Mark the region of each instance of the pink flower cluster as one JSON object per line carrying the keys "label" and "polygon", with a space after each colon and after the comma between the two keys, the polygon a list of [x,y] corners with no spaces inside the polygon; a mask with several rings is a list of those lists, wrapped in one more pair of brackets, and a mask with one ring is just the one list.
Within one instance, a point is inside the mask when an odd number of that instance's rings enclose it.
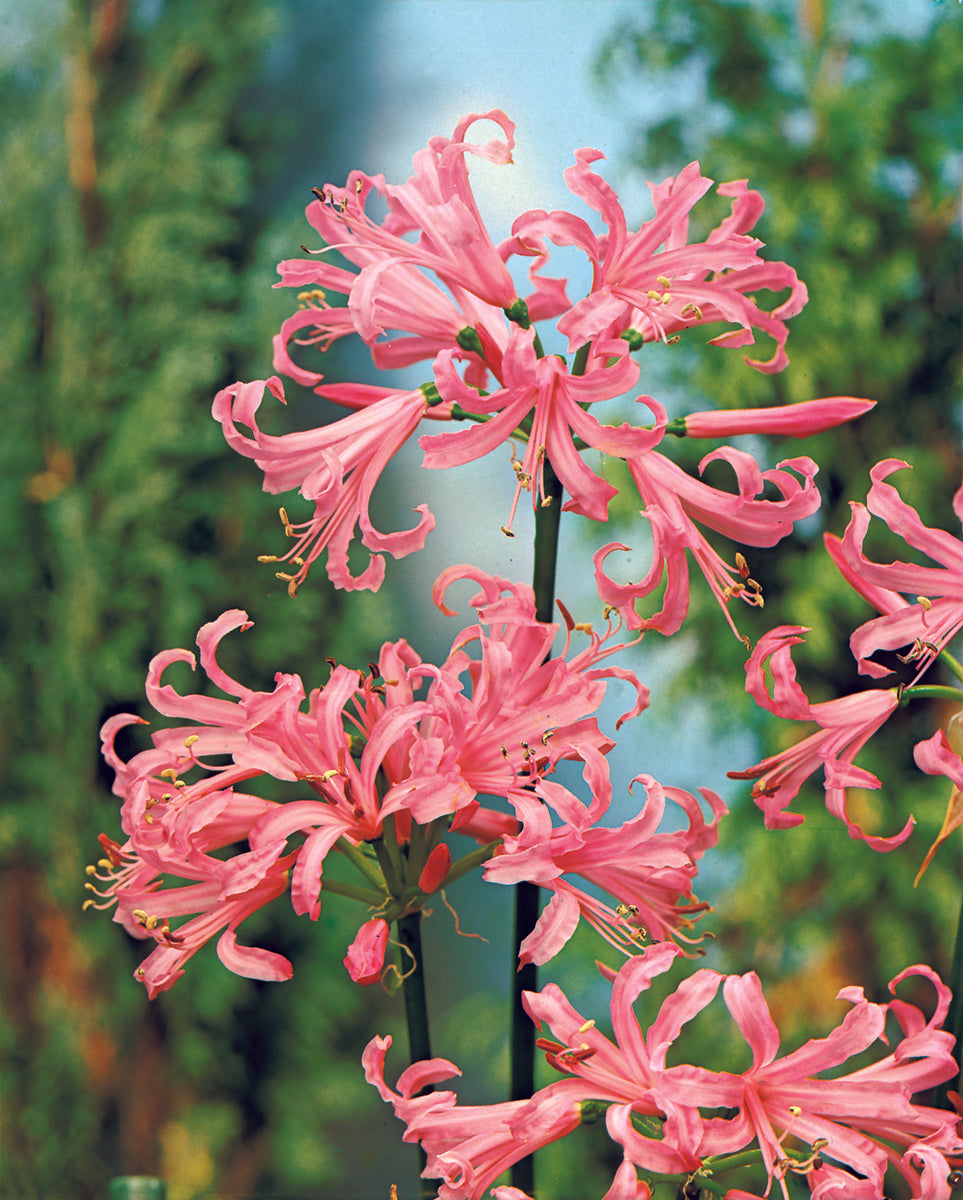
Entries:
{"label": "pink flower cluster", "polygon": [[[367,878],[377,884],[374,899],[389,919],[420,907],[425,896],[443,886],[453,859],[442,835],[458,832],[490,848],[486,877],[501,884],[529,878],[552,892],[553,899],[524,949],[523,960],[547,961],[569,940],[582,915],[630,954],[644,937],[682,937],[702,908],[691,892],[699,858],[715,840],[722,801],[705,791],[714,818],[707,824],[697,800],[676,788],[666,790],[688,815],[687,830],[658,833],[667,793],[648,777],[644,812],[617,830],[598,827],[612,799],[606,755],[614,743],[600,731],[595,716],[610,678],[626,682],[635,698],[624,720],[648,705],[647,691],[628,670],[599,664],[614,651],[615,625],[573,653],[569,635],[561,655],[550,654],[557,627],[536,621],[532,591],[463,566],[446,571],[436,582],[435,599],[442,611],[449,586],[468,579],[482,589],[471,599],[479,621],[461,631],[442,665],[425,664],[404,640],[385,644],[369,675],[335,665],[327,683],[307,694],[299,676],[278,673],[272,692],[251,691],[219,668],[215,652],[226,633],[251,626],[241,610],[225,613],[198,633],[201,667],[227,698],[181,694],[162,678],[178,662],[196,666],[192,653],[174,649],[154,657],[145,688],[154,711],[180,723],[152,735],[153,747],[123,763],[113,747],[120,730],[141,720],[132,714],[110,718],[103,730],[104,754],[116,773],[115,792],[122,797],[123,845],[102,838],[105,853],[88,886],[131,934],[158,943],[137,972],[152,995],[171,987],[192,955],[217,933],[221,961],[238,974],[276,980],[291,977],[291,964],[274,952],[237,945],[236,928],[253,912],[288,890],[296,913],[319,917],[325,860],[332,848],[383,842],[387,828],[402,847],[403,879],[371,859]],[[377,980],[386,947],[383,916],[367,922],[345,965],[359,983]],[[549,777],[562,759],[580,762],[591,799],[587,805]],[[296,786],[293,799],[281,802],[252,796],[240,786],[262,775]],[[616,908],[562,878],[573,873],[610,892]],[[495,808],[481,797],[502,797],[515,814]],[[225,858],[217,853],[239,842],[248,847]]]}
{"label": "pink flower cluster", "polygon": [[[326,552],[328,575],[339,588],[378,588],[384,578],[384,553],[400,557],[422,548],[436,521],[424,503],[413,528],[388,534],[374,528],[369,511],[372,490],[392,457],[424,421],[468,423],[463,430],[420,437],[426,468],[444,469],[476,460],[511,441],[524,447],[510,458],[517,482],[508,530],[523,491],[536,507],[545,501],[544,470],[549,464],[568,495],[564,509],[603,522],[616,489],[581,453],[588,449],[626,461],[655,547],[652,567],[640,581],[621,584],[605,574],[601,563],[622,544],[612,544],[595,556],[599,593],[632,628],[679,629],[688,605],[688,555],[695,560],[725,610],[732,596],[757,605],[762,600],[746,569],[725,562],[708,542],[701,526],[748,546],[772,546],[819,506],[813,461],[799,456],[764,473],[747,453],[723,446],[705,458],[729,462],[738,491],[727,493],[690,477],[664,456],[666,410],[649,396],[639,396],[644,424],[603,424],[593,413],[594,406],[632,394],[641,374],[631,352],[649,341],[675,342],[699,325],[731,326],[711,339],[718,346],[750,346],[760,331],[776,344],[771,358],[746,361],[767,373],[785,367],[786,322],[806,303],[806,289],[787,265],[762,259],[762,243],[749,234],[763,210],[762,198],[742,181],[720,185],[717,192],[731,201],[731,212],[702,242],[689,242],[689,213],[712,185],[695,163],[651,190],[655,214],[632,233],[614,191],[593,168],[601,153],[582,149],[565,176],[570,192],[598,215],[606,229],[600,235],[574,213],[533,211],[519,215],[508,238],[496,246],[482,221],[468,178],[467,157],[511,164],[515,128],[503,111],[466,115],[449,138],[435,137],[415,157],[412,177],[400,186],[355,170],[344,185],[319,188],[305,215],[324,243],[313,256],[280,263],[281,287],[296,287],[301,305],[275,337],[274,377],[223,389],[212,409],[233,449],[258,463],[268,492],[297,491],[315,507],[308,520],[294,521],[281,509],[289,552],[263,560],[289,564],[279,575],[295,593],[313,561]],[[673,432],[713,439],[751,431],[804,436],[853,419],[873,406],[866,400],[827,398],[777,409],[690,415]],[[378,369],[430,363],[433,378],[414,391],[348,383],[327,384],[300,346],[325,349],[349,334],[364,340]],[[258,425],[265,392],[285,403],[283,375],[353,412],[317,429],[272,436]],[[592,266],[591,290],[573,305],[566,280],[547,276],[552,246],[576,247]],[[554,319],[576,360],[543,352],[537,325]],[[347,552],[357,529],[371,559],[360,575],[351,574]],[[527,295],[519,296],[509,267],[517,259],[529,259]],[[635,605],[666,583],[659,612],[642,618]],[[770,312],[752,297],[766,290],[789,294]],[[496,126],[498,135],[482,143],[467,140],[478,122]],[[782,499],[761,498],[766,482],[775,485]]]}
{"label": "pink flower cluster", "polygon": [[[392,1039],[374,1037],[363,1055],[367,1077],[406,1125],[405,1141],[419,1141],[428,1157],[424,1177],[440,1180],[439,1200],[478,1200],[512,1163],[576,1129],[584,1115],[604,1108],[607,1133],[622,1151],[622,1164],[604,1200],[648,1199],[653,1176],[676,1176],[677,1186],[721,1166],[725,1157],[748,1148],[757,1150],[764,1173],[788,1200],[787,1175],[799,1174],[819,1200],[880,1200],[889,1167],[910,1183],[914,1195],[931,1200],[949,1200],[951,1164],[963,1154],[963,1138],[956,1113],[912,1102],[914,1095],[956,1075],[952,1035],[941,1030],[951,996],[938,977],[926,966],[910,967],[890,983],[891,990],[911,976],[929,980],[938,994],[935,1012],[928,1021],[917,1007],[898,999],[882,1004],[868,1001],[859,987],[845,987],[837,997],[851,1006],[837,1029],[780,1058],[779,1036],[755,973],[728,976],[703,968],[682,981],[643,1032],[632,1005],[675,960],[679,948],[665,942],[628,961],[614,977],[611,1004],[612,1040],[577,1012],[555,984],[525,995],[526,1009],[540,1029],[552,1032],[537,1043],[561,1078],[525,1101],[462,1107],[451,1090],[420,1091],[461,1072],[444,1058],[412,1065],[391,1089],[384,1079],[384,1060]],[[739,1074],[666,1061],[683,1027],[710,1004],[720,989],[730,1015],[752,1053],[752,1064]],[[893,1049],[842,1075],[838,1070],[851,1058],[865,1056],[898,1031]],[[496,1200],[528,1200],[518,1188],[494,1187]],[[759,1200],[755,1193],[730,1188],[728,1200]]]}

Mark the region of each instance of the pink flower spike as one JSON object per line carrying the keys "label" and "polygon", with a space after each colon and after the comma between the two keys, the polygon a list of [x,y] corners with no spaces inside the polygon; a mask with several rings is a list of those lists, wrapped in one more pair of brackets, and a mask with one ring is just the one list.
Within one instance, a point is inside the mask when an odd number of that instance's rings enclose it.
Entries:
{"label": "pink flower spike", "polygon": [[367,986],[379,982],[384,966],[384,961],[389,935],[389,928],[387,922],[381,918],[373,918],[361,926],[343,961],[349,975],[353,981],[363,986]]}
{"label": "pink flower spike", "polygon": [[693,413],[684,418],[686,436],[720,438],[749,434],[756,434],[803,438],[822,432],[858,418],[874,407],[876,402],[848,397],[831,397],[775,407],[739,410],[721,410]]}

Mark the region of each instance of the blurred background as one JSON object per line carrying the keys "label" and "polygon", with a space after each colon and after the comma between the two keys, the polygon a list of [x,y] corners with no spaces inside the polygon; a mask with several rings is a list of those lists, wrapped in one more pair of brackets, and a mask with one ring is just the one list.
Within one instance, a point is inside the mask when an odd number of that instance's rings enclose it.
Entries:
{"label": "blurred background", "polygon": [[[103,914],[81,912],[85,865],[98,857],[97,833],[120,834],[116,799],[98,753],[98,727],[112,713],[146,713],[143,676],[154,652],[192,644],[199,625],[229,607],[247,607],[256,627],[223,647],[224,667],[253,687],[267,687],[278,669],[321,683],[327,656],[363,667],[385,639],[406,636],[426,658],[444,653],[455,631],[427,610],[427,580],[461,557],[524,580],[531,566],[520,535],[505,553],[506,486],[467,537],[455,504],[486,472],[444,480],[420,471],[416,447],[379,486],[382,522],[426,499],[440,523],[424,554],[389,568],[379,594],[334,595],[318,569],[295,602],[255,556],[278,547],[276,501],[260,492],[258,471],[229,453],[208,413],[217,388],[270,373],[270,342],[294,297],[271,289],[278,259],[299,255],[311,186],[341,182],[352,166],[404,180],[415,151],[466,113],[503,107],[518,125],[515,167],[472,173],[497,241],[524,208],[573,206],[560,176],[577,146],[598,146],[632,223],[649,216],[647,188],[695,158],[716,181],[747,177],[768,202],[756,233],[809,284],[810,306],[791,323],[789,370],[772,378],[711,347],[645,348],[642,386],[677,412],[855,394],[879,401],[871,419],[807,443],[751,444],[765,464],[806,452],[821,462],[822,514],[751,565],[768,598],[764,614],[749,609],[742,626],[754,639],[777,622],[813,626],[798,671],[813,701],[860,688],[845,641],[870,611],[812,553],[824,528],[843,533],[850,499],[865,498],[871,464],[894,454],[915,467],[898,485],[927,523],[954,530],[950,498],[960,479],[961,191],[963,168],[963,7],[948,0],[686,0],[445,0],[34,0],[0,0],[0,361],[8,386],[0,445],[0,535],[3,547],[0,684],[3,1195],[14,1200],[105,1200],[108,1180],[125,1172],[163,1175],[172,1200],[382,1200],[396,1181],[403,1200],[416,1194],[400,1125],[359,1075],[359,1050],[373,1032],[396,1034],[395,1069],[406,1062],[399,1002],[350,983],[341,965],[360,910],[333,896],[313,926],[279,901],[251,922],[251,939],[285,953],[296,965],[291,984],[262,984],[229,974],[209,946],[174,989],[150,1003],[130,975],[144,952]],[[724,778],[796,737],[756,711],[741,691],[743,650],[708,603],[671,644],[647,638],[629,663],[653,689],[653,706],[622,739],[614,764],[620,821],[632,811],[624,784],[643,770],[674,786],[716,788],[734,807],[698,892],[714,905],[710,966],[760,972],[787,1047],[839,1020],[838,987],[859,982],[877,1000],[896,971],[921,960],[947,972],[960,899],[960,843],[945,847],[916,891],[911,882],[941,822],[948,787],[915,771],[910,748],[949,716],[936,707],[903,709],[861,759],[887,786],[859,800],[867,827],[889,834],[914,810],[919,826],[907,845],[885,857],[853,842],[825,812],[819,781],[802,791],[803,827],[765,836],[746,786]],[[465,879],[448,898],[490,944],[459,938],[441,906],[425,930],[436,1052],[464,1068],[464,1100],[504,1097],[508,893]],[[601,1196],[616,1164],[606,1138],[584,1129],[546,1157],[539,1199]],[[608,948],[580,936],[550,971],[578,1006],[605,1023],[607,994],[592,964]],[[558,592],[578,616],[593,616],[585,569],[592,531],[567,531]],[[361,377],[368,368],[340,344],[325,369],[329,380]],[[707,1022],[694,1030],[692,1060],[715,1053],[720,1031]],[[877,558],[905,557],[906,547],[879,539]],[[290,407],[308,421],[318,400],[307,393]],[[624,537],[635,515],[628,504],[612,509]],[[682,443],[675,457],[691,466],[702,451]]]}

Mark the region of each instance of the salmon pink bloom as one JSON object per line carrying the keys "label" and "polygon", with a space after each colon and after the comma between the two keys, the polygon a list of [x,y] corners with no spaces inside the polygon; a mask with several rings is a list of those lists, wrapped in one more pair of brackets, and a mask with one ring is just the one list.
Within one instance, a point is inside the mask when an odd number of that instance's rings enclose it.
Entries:
{"label": "salmon pink bloom", "polygon": [[[367,275],[389,274],[396,264],[412,265],[435,274],[446,284],[470,292],[495,308],[511,307],[517,294],[504,261],[492,243],[479,212],[469,181],[466,155],[471,154],[497,164],[511,164],[515,126],[500,109],[484,113],[470,113],[458,123],[451,138],[435,137],[413,157],[414,172],[405,184],[387,185],[382,176],[369,176],[359,170],[351,172],[343,189],[330,184],[317,191],[318,200],[307,209],[308,218],[329,247],[362,271],[355,286],[363,286]],[[478,144],[465,139],[471,127],[482,120],[498,124],[504,137]],[[382,195],[389,210],[380,223],[365,210],[372,192]],[[415,232],[417,241],[407,240],[406,235]]]}
{"label": "salmon pink bloom", "polygon": [[[668,943],[630,960],[619,974],[613,990],[612,1013],[615,1036],[614,1043],[576,1012],[556,985],[524,994],[525,1009],[540,1028],[547,1024],[557,1040],[539,1039],[548,1061],[564,1078],[538,1091],[531,1099],[490,1106],[458,1106],[450,1091],[411,1099],[416,1081],[437,1080],[457,1073],[457,1068],[441,1059],[415,1065],[402,1075],[395,1093],[384,1083],[384,1054],[391,1040],[375,1038],[365,1050],[366,1075],[407,1126],[405,1141],[420,1141],[428,1159],[424,1177],[442,1179],[439,1200],[478,1200],[504,1170],[516,1161],[571,1132],[581,1123],[583,1105],[607,1104],[606,1121],[611,1138],[621,1144],[625,1160],[649,1171],[674,1172],[696,1169],[702,1122],[699,1112],[679,1107],[662,1084],[665,1073],[665,1054],[678,1029],[716,992],[722,977],[711,971],[698,971],[664,1002],[646,1038],[632,1014],[632,1004],[672,963],[679,951]],[[632,1114],[664,1121],[662,1138],[640,1134],[632,1121]],[[620,1185],[627,1185],[627,1170],[622,1167]],[[646,1196],[642,1190],[627,1195]],[[613,1189],[610,1196],[626,1195]]]}
{"label": "salmon pink bloom", "polygon": [[[850,836],[864,841],[877,851],[890,850],[907,839],[915,822],[911,816],[901,832],[890,837],[868,836],[847,812],[847,788],[879,789],[880,781],[869,772],[856,766],[854,760],[867,741],[879,730],[900,703],[897,688],[871,690],[812,705],[797,683],[791,648],[803,641],[804,627],[780,626],[763,636],[748,659],[746,689],[763,708],[788,719],[815,721],[820,729],[784,752],[766,759],[748,770],[729,772],[729,778],[754,780],[752,792],[754,801],[765,814],[766,829],[785,828],[802,823],[803,815],[784,811],[795,798],[803,782],[819,769],[824,771],[827,809],[845,823]],[[771,689],[765,670],[771,672]]]}
{"label": "salmon pink bloom", "polygon": [[[295,543],[284,556],[265,556],[261,561],[293,563],[297,570],[279,574],[294,595],[313,561],[327,550],[327,572],[333,584],[344,589],[379,589],[384,577],[384,551],[399,559],[421,548],[436,522],[425,504],[415,507],[421,518],[411,530],[385,534],[374,528],[368,511],[372,492],[387,464],[425,416],[429,405],[423,391],[393,392],[388,389],[351,389],[358,411],[318,429],[278,436],[262,433],[256,417],[266,389],[282,403],[286,402],[282,383],[276,375],[265,381],[235,384],[218,392],[213,404],[213,417],[220,422],[227,442],[236,452],[254,460],[264,473],[263,489],[274,494],[296,489],[315,506],[311,520],[292,524],[282,509],[285,533]],[[348,549],[359,526],[362,542],[372,553],[367,569],[353,577],[348,566]]]}
{"label": "salmon pink bloom", "polygon": [[[849,643],[861,673],[879,678],[892,672],[869,656],[875,652],[913,645],[921,674],[963,626],[963,541],[945,531],[924,526],[915,510],[903,500],[886,478],[909,464],[893,458],[877,464],[871,471],[872,484],[866,506],[851,502],[852,517],[839,547],[837,561],[847,578],[860,590],[856,580],[897,599],[882,609],[883,615],[866,622],[854,632]],[[899,561],[883,564],[872,561],[864,555],[863,546],[871,515],[881,518],[894,533],[939,565],[925,566]],[[953,510],[963,524],[963,486],[954,495]],[[913,597],[912,603],[901,598],[907,594]]]}
{"label": "salmon pink bloom", "polygon": [[[956,1113],[912,1103],[911,1097],[957,1075],[953,1053],[954,1037],[942,1029],[951,995],[931,968],[916,965],[902,972],[889,984],[892,992],[907,977],[918,976],[929,980],[937,990],[937,1010],[928,1022],[918,1008],[898,999],[882,1005],[867,1002],[860,987],[844,987],[837,997],[853,1005],[839,1026],[824,1038],[810,1041],[792,1053],[778,1059],[779,1037],[755,973],[726,977],[723,987],[725,1002],[754,1056],[751,1067],[738,1076],[695,1069],[681,1080],[678,1094],[705,1108],[738,1108],[736,1117],[706,1120],[703,1154],[730,1154],[754,1143],[759,1146],[770,1181],[778,1181],[783,1197],[789,1197],[784,1178],[791,1171],[810,1175],[814,1196],[882,1197],[886,1170],[891,1166],[909,1182],[916,1196],[949,1198],[949,1158],[963,1152]],[[889,1014],[903,1034],[892,1052],[843,1076],[837,1072],[843,1063],[870,1050],[877,1041],[888,1042],[885,1026]],[[789,1136],[813,1146],[814,1155],[800,1161],[789,1156],[783,1146]],[[821,1172],[816,1165],[825,1156],[846,1167]],[[833,1191],[846,1178],[852,1180],[850,1192]]]}
{"label": "salmon pink bloom", "polygon": [[[522,490],[530,491],[534,508],[544,501],[543,470],[548,461],[572,498],[564,508],[601,521],[607,520],[607,503],[618,491],[587,466],[575,447],[575,437],[603,453],[629,460],[662,441],[664,412],[653,430],[623,424],[617,427],[603,425],[586,411],[587,405],[623,395],[638,381],[639,367],[630,357],[628,344],[619,340],[597,343],[582,375],[573,375],[556,356],[538,356],[534,345],[535,329],[522,330],[515,326],[510,333],[501,366],[502,388],[484,396],[461,381],[453,363],[458,352],[445,351],[438,356],[435,367],[437,387],[444,400],[472,413],[491,414],[490,419],[461,431],[422,437],[418,444],[426,451],[424,465],[429,468],[447,468],[474,461],[505,443],[531,412],[533,420],[522,460],[516,466],[517,483],[515,505]],[[654,411],[655,405],[645,396],[639,401]]]}
{"label": "salmon pink bloom", "polygon": [[[752,581],[744,558],[735,568],[728,565],[712,547],[698,526],[705,526],[745,546],[771,547],[792,531],[794,522],[814,513],[821,501],[813,480],[818,468],[810,458],[800,457],[781,462],[774,470],[762,471],[748,453],[724,446],[702,458],[700,472],[713,460],[727,461],[737,476],[738,494],[725,492],[693,478],[655,449],[630,460],[628,466],[644,505],[641,515],[650,523],[654,558],[647,574],[636,583],[619,583],[606,574],[603,563],[612,552],[629,549],[622,543],[609,543],[594,555],[596,583],[601,600],[617,609],[629,628],[655,629],[667,635],[677,632],[687,615],[689,598],[688,557],[691,553],[716,597],[731,628],[738,634],[727,605],[734,596],[755,607],[763,603],[760,586]],[[637,613],[636,602],[657,589],[665,579],[665,590],[661,610],[649,618]],[[758,499],[767,481],[783,495],[781,500]]]}
{"label": "salmon pink bloom", "polygon": [[[690,163],[679,175],[651,188],[656,215],[629,234],[623,209],[610,185],[590,167],[603,156],[597,149],[576,150],[576,165],[564,173],[569,189],[602,217],[608,232],[598,237],[585,221],[567,212],[531,212],[517,219],[512,230],[517,246],[542,246],[545,239],[582,250],[593,265],[592,291],[561,318],[557,327],[568,336],[570,351],[595,338],[616,338],[632,329],[645,341],[665,340],[694,325],[729,321],[739,328],[711,339],[717,345],[742,346],[754,344],[753,330],[759,329],[774,339],[777,348],[770,360],[745,360],[764,372],[780,371],[788,362],[784,349],[787,333],[785,321],[802,310],[808,294],[793,270],[784,263],[768,263],[757,255],[763,243],[747,235],[765,207],[760,196],[742,181],[719,185],[718,194],[732,198],[732,212],[703,242],[688,244],[688,222],[691,209],[713,184],[701,175],[698,162]],[[790,295],[770,313],[747,297],[762,290],[781,291],[789,287]]]}
{"label": "salmon pink bloom", "polygon": [[[644,938],[692,940],[684,933],[709,906],[693,897],[693,883],[703,851],[717,842],[719,818],[728,811],[719,797],[706,789],[701,792],[713,815],[712,823],[706,822],[697,799],[680,789],[664,788],[649,776],[640,776],[647,793],[641,813],[614,829],[579,823],[573,799],[555,784],[535,788],[537,796],[519,791],[508,795],[522,825],[518,834],[506,837],[484,870],[487,881],[509,883],[525,880],[535,882],[553,894],[532,932],[521,945],[520,963],[543,964],[556,955],[571,937],[582,918],[622,953],[636,954]],[[672,832],[658,832],[668,798],[680,804],[688,819],[688,828]],[[563,876],[573,876],[614,898],[615,908]],[[549,808],[563,821],[553,829]]]}
{"label": "salmon pink bloom", "polygon": [[441,1058],[414,1063],[401,1074],[394,1091],[384,1079],[385,1056],[392,1043],[391,1036],[372,1038],[362,1056],[366,1080],[377,1088],[383,1100],[392,1105],[396,1114],[406,1125],[403,1141],[420,1143],[428,1161],[422,1177],[441,1180],[437,1193],[439,1200],[480,1200],[493,1182],[514,1163],[577,1128],[581,1119],[577,1107],[571,1104],[549,1118],[533,1123],[522,1120],[530,1102],[522,1100],[493,1105],[458,1105],[455,1092],[434,1090],[420,1095],[421,1089],[462,1073],[454,1064]]}

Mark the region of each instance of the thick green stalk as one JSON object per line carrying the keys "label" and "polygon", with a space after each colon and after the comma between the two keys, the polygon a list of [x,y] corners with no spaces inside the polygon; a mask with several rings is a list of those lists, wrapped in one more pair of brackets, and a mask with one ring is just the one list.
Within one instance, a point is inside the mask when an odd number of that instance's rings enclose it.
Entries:
{"label": "thick green stalk", "polygon": [[[537,620],[550,623],[553,616],[559,527],[562,499],[562,488],[550,464],[547,460],[544,464],[544,481],[545,499],[551,502],[536,510],[533,581]],[[537,968],[530,962],[514,973],[511,1016],[511,1099],[529,1099],[534,1093],[535,1027],[522,1006],[522,992],[537,988]],[[522,881],[515,889],[515,917],[514,960],[517,964],[522,941],[532,932],[538,919],[540,898],[538,885]],[[513,1165],[511,1176],[513,1185],[531,1195],[534,1191],[534,1159],[530,1156]]]}
{"label": "thick green stalk", "polygon": [[[402,969],[408,971],[404,980],[404,998],[409,1047],[409,1058],[412,1063],[431,1058],[424,973],[424,963],[420,936],[422,915],[420,910],[398,918],[396,925],[399,941],[411,957],[406,960],[411,966],[402,963]],[[432,1181],[421,1179],[421,1195],[424,1200],[431,1200],[437,1189]],[[419,1142],[417,1148],[420,1176],[427,1162],[425,1153]],[[430,1091],[429,1086],[422,1091]]]}

